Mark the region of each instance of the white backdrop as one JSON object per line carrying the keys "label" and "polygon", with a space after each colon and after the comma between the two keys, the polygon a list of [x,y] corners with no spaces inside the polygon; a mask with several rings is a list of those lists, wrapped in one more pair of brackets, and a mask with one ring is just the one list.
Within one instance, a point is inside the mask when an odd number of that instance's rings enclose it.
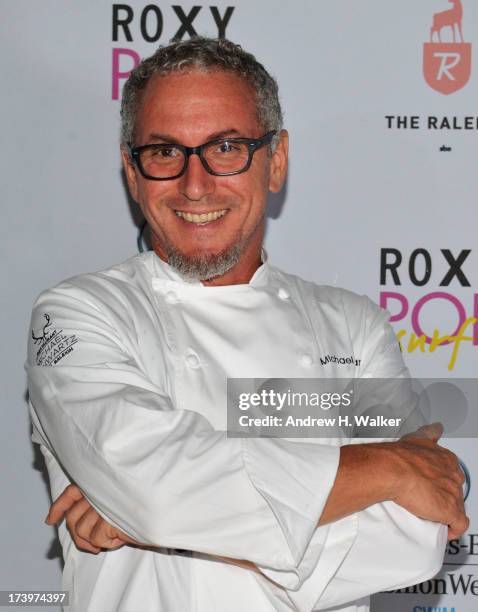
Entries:
{"label": "white backdrop", "polygon": [[[37,293],[71,275],[108,266],[134,254],[139,218],[123,187],[118,149],[119,103],[112,94],[124,81],[114,75],[132,68],[134,54],[145,57],[176,34],[194,6],[202,7],[190,24],[198,34],[218,35],[217,23],[232,6],[224,34],[254,53],[278,79],[291,143],[290,173],[284,194],[271,200],[266,245],[272,262],[305,278],[349,288],[379,301],[382,292],[400,293],[402,300],[381,298],[395,317],[394,326],[402,337],[405,358],[415,377],[477,377],[478,324],[469,317],[478,316],[476,225],[477,94],[478,73],[473,64],[478,41],[478,4],[472,0],[462,0],[464,41],[471,46],[471,69],[466,86],[466,46],[452,46],[451,28],[441,31],[445,46],[432,48],[441,64],[425,64],[437,88],[448,82],[458,90],[447,95],[432,88],[423,73],[423,44],[428,42],[434,14],[453,7],[444,0],[404,0],[397,4],[380,0],[282,0],[247,0],[183,3],[180,10],[162,2],[132,1],[117,13],[122,20],[130,14],[129,38],[122,27],[113,41],[113,3],[104,0],[20,1],[3,3],[0,24],[3,134],[1,151],[3,322],[2,387],[3,391],[2,466],[3,515],[1,524],[2,562],[0,589],[51,589],[59,587],[60,565],[55,531],[41,523],[49,507],[48,491],[30,439],[23,367],[30,308]],[[477,446],[472,439],[448,441],[470,468],[472,485],[467,507],[472,520],[469,531],[447,555],[441,582],[431,581],[413,593],[376,595],[373,609],[424,612],[431,605],[440,610],[475,611],[478,588],[478,501],[473,481]],[[411,333],[420,334],[417,323],[425,334],[454,335],[463,322],[461,343],[456,340],[431,352],[429,343],[408,352]],[[429,253],[430,278],[420,287],[410,279],[409,258],[417,248]],[[389,270],[381,284],[381,249],[397,249],[402,257],[398,286]],[[453,275],[449,285],[441,285],[453,259],[458,260],[462,250],[461,274]],[[413,272],[419,280],[427,273],[423,252],[417,255]],[[439,128],[428,128],[429,116],[436,117]],[[406,300],[408,315],[398,316]]]}

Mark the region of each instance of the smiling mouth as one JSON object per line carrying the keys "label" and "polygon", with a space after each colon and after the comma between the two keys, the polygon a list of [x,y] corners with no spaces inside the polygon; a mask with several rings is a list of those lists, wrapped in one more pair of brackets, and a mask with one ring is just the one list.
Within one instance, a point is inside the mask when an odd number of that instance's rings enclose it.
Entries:
{"label": "smiling mouth", "polygon": [[210,222],[215,221],[223,217],[227,213],[229,209],[225,209],[221,210],[207,213],[198,214],[186,212],[175,210],[175,214],[186,221],[197,224]]}

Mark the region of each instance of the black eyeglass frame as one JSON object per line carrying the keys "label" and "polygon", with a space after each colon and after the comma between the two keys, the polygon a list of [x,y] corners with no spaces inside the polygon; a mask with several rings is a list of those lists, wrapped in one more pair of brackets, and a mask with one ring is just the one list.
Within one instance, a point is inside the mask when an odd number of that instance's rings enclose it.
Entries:
{"label": "black eyeglass frame", "polygon": [[[198,155],[205,170],[212,175],[217,176],[229,176],[239,174],[247,171],[250,167],[254,153],[262,147],[270,143],[273,137],[276,133],[276,129],[267,133],[260,138],[256,139],[248,138],[226,138],[216,139],[195,147],[188,147],[184,145],[173,143],[147,144],[136,147],[127,146],[131,160],[136,164],[143,177],[149,180],[173,180],[179,178],[186,172],[190,156],[194,154]],[[212,170],[208,164],[203,152],[205,148],[215,144],[219,144],[224,142],[239,143],[246,143],[248,146],[248,160],[245,166],[241,170],[229,172],[216,172]],[[184,156],[184,165],[180,172],[173,176],[163,178],[151,176],[144,170],[141,160],[141,153],[145,150],[161,148],[167,147],[174,147],[182,151]]]}

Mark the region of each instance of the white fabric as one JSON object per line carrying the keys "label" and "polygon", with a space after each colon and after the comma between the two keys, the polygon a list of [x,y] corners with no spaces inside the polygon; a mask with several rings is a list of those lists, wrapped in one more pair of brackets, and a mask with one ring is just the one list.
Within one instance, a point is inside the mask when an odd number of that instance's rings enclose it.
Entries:
{"label": "white fabric", "polygon": [[[101,515],[133,537],[152,546],[148,550],[128,546],[94,555],[77,550],[63,522],[59,529],[65,562],[62,587],[70,592],[70,611],[177,612],[312,611],[347,604],[346,611],[368,610],[367,595],[380,590],[408,585],[433,576],[441,566],[446,539],[446,527],[417,519],[391,502],[374,506],[329,525],[315,529],[335,477],[343,438],[314,440],[244,439],[226,437],[226,377],[276,378],[325,377],[403,378],[407,373],[386,314],[365,297],[332,287],[319,287],[263,263],[249,284],[214,287],[185,282],[151,251],[108,270],[71,279],[41,295],[34,306],[27,364],[34,441],[42,445],[55,499],[71,481],[76,483]],[[327,354],[359,358],[361,365],[319,362]],[[256,563],[260,573],[223,560],[219,556]]]}

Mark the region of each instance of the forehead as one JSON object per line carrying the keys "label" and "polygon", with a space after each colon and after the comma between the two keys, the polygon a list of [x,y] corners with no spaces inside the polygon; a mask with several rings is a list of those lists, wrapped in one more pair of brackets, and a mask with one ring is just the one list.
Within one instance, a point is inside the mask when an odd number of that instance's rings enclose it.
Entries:
{"label": "forehead", "polygon": [[138,110],[136,125],[136,140],[141,144],[149,140],[152,134],[168,134],[184,144],[194,146],[203,142],[213,134],[226,131],[236,130],[241,136],[256,137],[262,135],[262,130],[258,123],[253,89],[244,79],[237,75],[223,71],[210,71],[194,70],[186,72],[178,72],[165,76],[156,75],[151,78],[141,98]]}

